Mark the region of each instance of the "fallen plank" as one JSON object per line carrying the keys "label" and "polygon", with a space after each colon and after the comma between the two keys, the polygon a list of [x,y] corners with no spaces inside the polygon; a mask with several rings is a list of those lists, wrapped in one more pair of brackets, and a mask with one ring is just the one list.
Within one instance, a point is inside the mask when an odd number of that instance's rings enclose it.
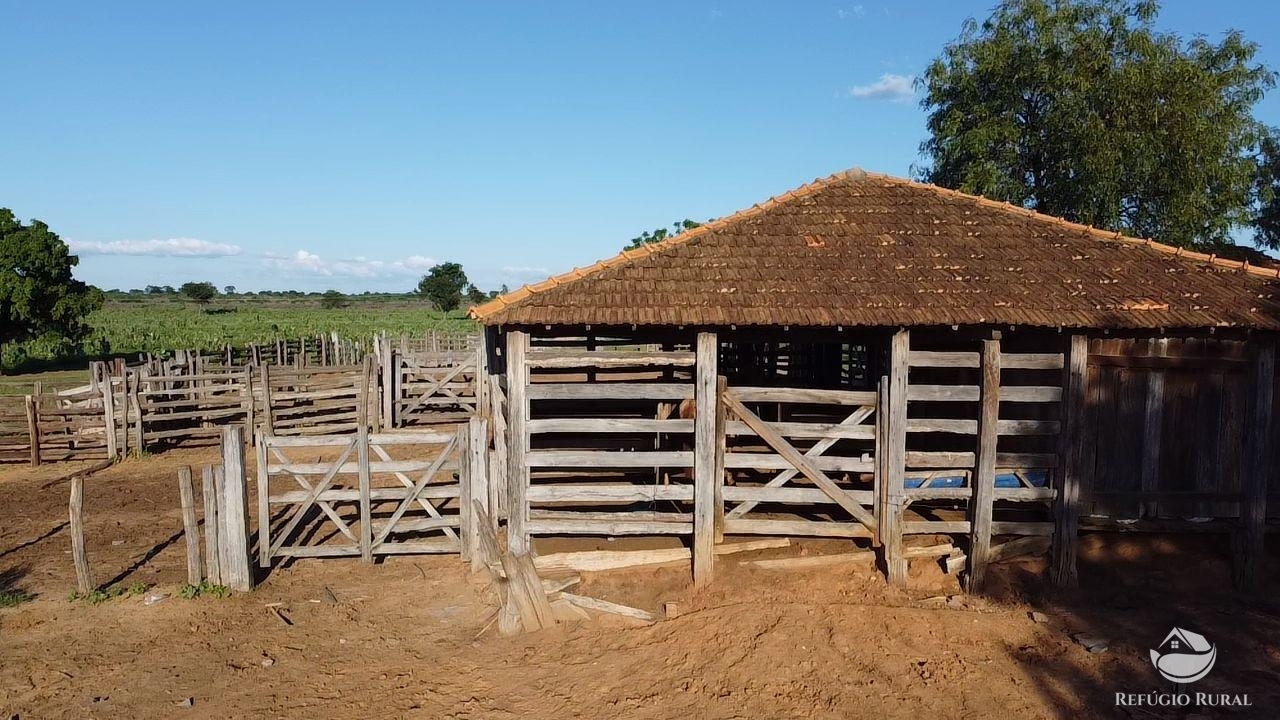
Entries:
{"label": "fallen plank", "polygon": [[756,560],[743,562],[742,565],[759,569],[776,570],[801,569],[805,568],[824,567],[870,560],[874,561],[876,554],[871,551],[859,551],[855,552],[826,555]]}
{"label": "fallen plank", "polygon": [[[691,559],[690,549],[685,548],[630,551],[587,551],[549,554],[535,559],[535,567],[540,571],[548,572],[561,571],[599,571],[649,565],[657,565],[687,562]],[[757,550],[781,548],[790,546],[789,538],[770,538],[766,539],[719,545],[714,548],[716,556]]]}
{"label": "fallen plank", "polygon": [[1025,555],[1035,555],[1042,554],[1048,551],[1051,543],[1051,538],[1039,536],[1025,537],[1008,541],[992,548],[989,552],[989,562],[996,562],[1006,560]]}
{"label": "fallen plank", "polygon": [[544,593],[551,595],[578,584],[581,580],[580,576],[575,575],[563,578],[545,578],[541,580]]}
{"label": "fallen plank", "polygon": [[551,607],[553,614],[558,622],[573,622],[585,620],[590,620],[591,616],[584,610],[576,605],[565,599],[561,598],[551,602]]}
{"label": "fallen plank", "polygon": [[566,593],[561,593],[560,598],[581,608],[628,617],[650,623],[656,622],[659,618],[652,613],[632,607],[594,598]]}
{"label": "fallen plank", "polygon": [[926,546],[909,547],[904,549],[904,556],[909,558],[947,556],[954,550],[954,546],[950,543],[943,543],[934,545]]}

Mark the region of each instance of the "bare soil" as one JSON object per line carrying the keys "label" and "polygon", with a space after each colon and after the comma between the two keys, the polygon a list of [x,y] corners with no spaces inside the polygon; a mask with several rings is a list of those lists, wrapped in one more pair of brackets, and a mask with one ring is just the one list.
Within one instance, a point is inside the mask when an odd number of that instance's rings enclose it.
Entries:
{"label": "bare soil", "polygon": [[[660,612],[664,602],[676,602],[680,616],[647,627],[605,617],[507,639],[488,628],[493,603],[456,557],[397,557],[371,566],[345,559],[305,560],[271,570],[254,593],[228,598],[181,599],[176,592],[186,577],[176,479],[177,467],[212,462],[211,450],[178,450],[149,458],[128,460],[91,477],[86,485],[87,539],[96,581],[109,586],[151,584],[168,598],[147,606],[143,596],[120,597],[95,605],[67,600],[74,581],[66,522],[68,474],[76,465],[0,468],[0,588],[26,590],[37,598],[0,612],[0,718],[412,717],[417,718],[887,718],[1266,717],[1280,716],[1280,621],[1274,555],[1268,590],[1255,600],[1231,593],[1226,538],[1090,535],[1083,541],[1080,592],[1050,593],[1039,560],[997,565],[986,596],[966,596],[932,561],[914,560],[908,589],[889,588],[872,565],[778,572],[738,566],[743,559],[848,551],[849,543],[826,541],[721,558],[714,586],[695,595],[685,566],[587,574],[576,592]],[[1204,634],[1219,647],[1217,666],[1193,691],[1250,695],[1251,708],[1225,709],[1115,708],[1115,693],[1169,692],[1147,657],[1174,624]],[[1090,653],[1071,637],[1078,632],[1107,640],[1106,652]],[[576,547],[623,547],[601,540]]]}

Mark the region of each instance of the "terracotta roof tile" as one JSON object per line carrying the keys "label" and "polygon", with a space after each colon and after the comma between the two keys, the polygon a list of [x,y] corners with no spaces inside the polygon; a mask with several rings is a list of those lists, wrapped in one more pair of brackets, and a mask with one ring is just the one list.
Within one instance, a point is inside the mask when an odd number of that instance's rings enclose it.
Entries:
{"label": "terracotta roof tile", "polygon": [[622,324],[890,326],[930,324],[997,324],[1110,328],[1174,328],[1241,327],[1280,329],[1280,271],[1099,230],[1004,203],[907,180],[854,170],[810,183],[725,218],[517,290],[472,309],[472,315],[486,324]]}

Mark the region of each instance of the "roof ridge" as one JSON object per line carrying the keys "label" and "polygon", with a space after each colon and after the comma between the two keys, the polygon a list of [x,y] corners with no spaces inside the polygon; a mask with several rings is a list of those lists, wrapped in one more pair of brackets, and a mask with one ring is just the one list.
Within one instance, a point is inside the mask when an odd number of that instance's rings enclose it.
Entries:
{"label": "roof ridge", "polygon": [[806,197],[842,179],[867,177],[869,173],[855,167],[804,184],[763,202],[681,232],[671,237],[655,243],[645,244],[633,249],[624,249],[614,256],[599,261],[585,268],[574,268],[532,285],[527,284],[515,290],[473,307],[467,312],[470,317],[479,320],[526,298],[559,286],[562,282],[581,279],[616,266],[682,245],[728,224],[747,219],[783,203]]}
{"label": "roof ridge", "polygon": [[1246,260],[1239,261],[1216,257],[1216,253],[1204,253],[1155,241],[1150,238],[1136,238],[1117,231],[1109,231],[1016,205],[936,185],[881,173],[865,172],[865,176],[928,190],[940,194],[967,199],[980,205],[1006,211],[1019,210],[1040,221],[1053,223],[1086,232],[1095,238],[1146,246],[1156,251],[1193,261],[1202,260],[1212,265],[1238,270],[1261,277],[1280,278],[1280,267],[1268,268],[1252,265]]}

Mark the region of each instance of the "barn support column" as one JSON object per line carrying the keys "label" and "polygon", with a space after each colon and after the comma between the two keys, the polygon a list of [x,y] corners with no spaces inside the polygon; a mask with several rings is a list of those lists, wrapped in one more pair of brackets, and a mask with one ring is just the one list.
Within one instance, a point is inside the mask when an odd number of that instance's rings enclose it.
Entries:
{"label": "barn support column", "polygon": [[904,555],[902,542],[903,516],[906,500],[905,491],[907,402],[910,338],[908,329],[896,331],[891,340],[887,419],[884,448],[877,448],[877,453],[885,453],[883,479],[885,486],[882,491],[880,537],[883,547],[885,570],[890,584],[905,585],[907,580],[907,561]]}
{"label": "barn support column", "polygon": [[1243,470],[1241,478],[1243,502],[1240,515],[1241,527],[1236,530],[1233,551],[1233,580],[1237,590],[1254,591],[1260,588],[1265,568],[1265,530],[1267,493],[1269,480],[1274,470],[1271,460],[1273,449],[1271,437],[1275,363],[1275,341],[1269,338],[1253,349],[1250,381],[1251,393],[1245,427],[1243,458]]}
{"label": "barn support column", "polygon": [[1058,474],[1060,478],[1054,512],[1053,555],[1051,573],[1053,584],[1070,589],[1078,584],[1077,555],[1079,520],[1079,498],[1083,472],[1082,425],[1085,417],[1088,340],[1084,334],[1073,334],[1069,340],[1064,366],[1062,413],[1059,440]]}
{"label": "barn support column", "polygon": [[717,415],[719,406],[717,361],[718,345],[717,335],[712,332],[698,333],[696,342],[695,417],[695,473],[694,496],[693,559],[694,584],[696,588],[704,587],[712,580],[714,566],[714,549],[716,530],[716,501],[720,494],[717,487],[720,481],[716,476],[718,439],[717,434]]}
{"label": "barn support column", "polygon": [[978,440],[970,517],[970,541],[966,587],[969,592],[977,592],[982,589],[991,546],[991,537],[998,430],[1001,372],[1000,342],[998,338],[982,341],[981,362],[980,411],[978,423]]}
{"label": "barn support column", "polygon": [[530,336],[524,331],[510,330],[506,338],[506,366],[509,424],[507,481],[508,485],[507,499],[508,521],[507,528],[508,550],[515,555],[526,555],[529,549],[529,540],[527,528],[528,512],[527,490],[529,483],[529,469],[527,459],[529,438],[527,428],[529,413],[529,403],[527,398],[528,370],[526,359]]}

